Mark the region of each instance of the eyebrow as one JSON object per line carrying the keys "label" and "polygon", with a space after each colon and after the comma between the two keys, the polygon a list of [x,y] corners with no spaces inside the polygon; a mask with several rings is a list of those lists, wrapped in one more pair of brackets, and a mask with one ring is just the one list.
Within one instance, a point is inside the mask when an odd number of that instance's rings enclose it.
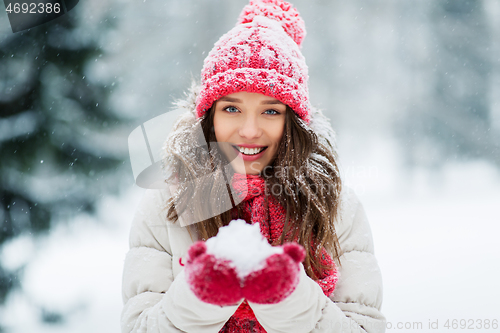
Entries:
{"label": "eyebrow", "polygon": [[280,104],[284,105],[284,103],[283,103],[278,100],[267,100],[260,103],[263,104]]}
{"label": "eyebrow", "polygon": [[[235,103],[242,103],[242,100],[225,96],[225,97],[220,98],[220,101],[232,102]],[[283,104],[284,106],[284,103],[283,103],[278,100],[264,100],[266,101],[262,101],[261,104],[267,104],[265,105],[272,104]]]}

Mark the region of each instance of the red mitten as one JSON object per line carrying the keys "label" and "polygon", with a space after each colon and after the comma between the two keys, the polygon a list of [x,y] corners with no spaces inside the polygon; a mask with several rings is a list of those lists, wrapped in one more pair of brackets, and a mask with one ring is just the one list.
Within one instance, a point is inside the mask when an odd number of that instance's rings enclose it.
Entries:
{"label": "red mitten", "polygon": [[197,241],[188,250],[188,258],[185,269],[185,275],[190,288],[199,299],[207,303],[223,306],[235,304],[242,299],[241,289],[239,280],[235,270],[230,264],[229,260],[222,260],[217,258],[211,254],[206,253],[206,244],[202,241]]}
{"label": "red mitten", "polygon": [[284,245],[282,254],[274,254],[266,258],[265,267],[257,271],[250,273],[245,279],[242,291],[243,296],[250,302],[261,304],[272,304],[280,302],[292,293],[299,281],[300,268],[299,264],[304,260],[306,254],[304,248],[300,245],[296,243],[289,243]]}

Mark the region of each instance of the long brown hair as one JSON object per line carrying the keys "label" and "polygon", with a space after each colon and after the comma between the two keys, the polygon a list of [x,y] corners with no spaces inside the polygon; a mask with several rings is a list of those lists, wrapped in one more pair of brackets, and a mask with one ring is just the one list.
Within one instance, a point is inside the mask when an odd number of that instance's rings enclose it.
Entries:
{"label": "long brown hair", "polygon": [[[287,106],[284,131],[275,159],[260,174],[266,181],[266,200],[268,195],[274,195],[271,189],[278,188],[285,194],[275,196],[286,211],[285,226],[278,245],[290,240],[284,236],[292,234],[294,239],[307,250],[304,265],[307,273],[311,278],[316,279],[315,271],[322,276],[324,270],[332,268],[321,264],[320,257],[323,246],[338,264],[341,251],[334,224],[338,217],[340,202],[341,180],[335,151],[331,142],[320,137]],[[214,106],[202,118],[195,120],[194,116],[181,119],[176,125],[165,146],[166,152],[166,163],[172,172],[166,182],[179,183],[179,188],[167,202],[167,219],[176,222],[185,209],[195,216],[214,216],[207,219],[196,219],[197,223],[192,226],[201,240],[206,240],[216,235],[220,227],[228,225],[232,218],[230,202],[218,201],[202,208],[192,202],[205,203],[207,196],[214,198],[223,198],[230,191],[228,179],[224,166],[229,164],[217,145],[205,143],[216,143],[216,138],[213,130]],[[236,205],[238,217],[242,216],[240,204]],[[189,183],[196,186],[182,186]]]}

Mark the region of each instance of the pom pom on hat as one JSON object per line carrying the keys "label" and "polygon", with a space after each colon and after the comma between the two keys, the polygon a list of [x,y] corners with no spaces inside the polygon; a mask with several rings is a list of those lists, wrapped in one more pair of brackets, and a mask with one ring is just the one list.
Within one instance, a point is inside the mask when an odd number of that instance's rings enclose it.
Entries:
{"label": "pom pom on hat", "polygon": [[279,22],[285,31],[297,44],[300,48],[302,42],[306,35],[305,24],[298,12],[291,4],[281,0],[251,0],[249,4],[245,6],[238,19],[238,24],[251,23],[256,16],[264,16]]}
{"label": "pom pom on hat", "polygon": [[238,24],[218,40],[205,59],[201,75],[201,87],[196,102],[196,118],[203,117],[210,109],[217,100],[224,96],[242,91],[253,93],[258,93],[275,98],[290,107],[298,117],[307,123],[310,122],[310,106],[308,90],[308,69],[300,49],[300,45],[305,36],[305,26],[296,9],[290,4],[282,0],[250,0],[249,4],[245,7],[240,15]]}

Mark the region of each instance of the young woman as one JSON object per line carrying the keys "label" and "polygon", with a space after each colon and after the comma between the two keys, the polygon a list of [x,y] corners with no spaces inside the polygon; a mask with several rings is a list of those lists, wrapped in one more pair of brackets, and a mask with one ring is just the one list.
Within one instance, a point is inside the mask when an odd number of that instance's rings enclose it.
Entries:
{"label": "young woman", "polygon": [[[165,143],[166,190],[148,190],[134,219],[130,237],[130,250],[126,258],[123,279],[123,293],[122,332],[385,332],[385,319],[380,311],[382,299],[382,283],[380,271],[375,258],[370,228],[361,205],[353,192],[346,187],[342,187],[336,160],[333,132],[326,118],[310,105],[307,86],[307,67],[299,47],[305,35],[304,24],[297,11],[287,2],[280,0],[252,0],[241,14],[237,26],[221,37],[205,60],[201,85],[192,88],[189,98],[178,105],[187,110]],[[184,266],[188,248],[196,241],[209,239],[232,220],[242,218],[249,224],[259,223],[262,235],[274,246],[293,241],[303,246],[306,252],[298,283],[290,295],[276,303],[258,304],[243,300],[236,304],[221,306],[202,301],[193,293],[186,279]]]}

